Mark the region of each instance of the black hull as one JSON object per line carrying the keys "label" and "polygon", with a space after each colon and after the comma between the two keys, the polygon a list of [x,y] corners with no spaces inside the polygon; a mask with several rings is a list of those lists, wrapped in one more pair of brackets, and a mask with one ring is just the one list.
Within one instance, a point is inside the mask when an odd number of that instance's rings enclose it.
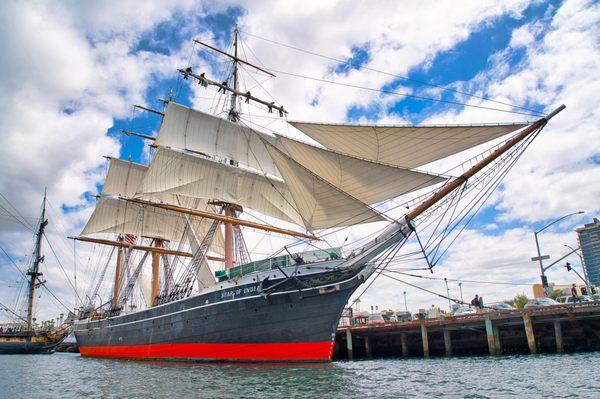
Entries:
{"label": "black hull", "polygon": [[220,290],[131,314],[95,321],[77,322],[75,333],[81,355],[89,356],[146,359],[162,359],[208,361],[331,361],[336,328],[343,309],[352,293],[362,281],[356,270],[339,270],[335,272],[321,273],[317,276],[305,276],[303,284],[290,280],[278,285],[278,281],[270,282],[270,287],[276,287],[277,291],[270,291],[258,282]]}
{"label": "black hull", "polygon": [[62,337],[59,339],[41,342],[22,341],[8,342],[0,342],[0,354],[49,354],[53,353],[55,348],[63,341],[64,337]]}

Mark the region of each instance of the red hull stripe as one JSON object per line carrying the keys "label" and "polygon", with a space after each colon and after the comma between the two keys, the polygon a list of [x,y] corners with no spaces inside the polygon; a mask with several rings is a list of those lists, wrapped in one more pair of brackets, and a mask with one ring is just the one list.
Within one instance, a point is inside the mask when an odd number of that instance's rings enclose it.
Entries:
{"label": "red hull stripe", "polygon": [[85,346],[79,347],[80,354],[84,356],[99,357],[165,359],[187,359],[233,361],[330,361],[332,355],[334,342],[280,343],[221,344],[203,343],[163,344],[120,346]]}

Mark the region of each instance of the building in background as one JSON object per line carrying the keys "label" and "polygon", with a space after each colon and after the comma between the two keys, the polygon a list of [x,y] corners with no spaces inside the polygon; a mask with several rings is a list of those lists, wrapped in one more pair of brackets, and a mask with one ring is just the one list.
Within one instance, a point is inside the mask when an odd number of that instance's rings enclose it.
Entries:
{"label": "building in background", "polygon": [[[571,296],[571,287],[575,283],[578,295],[588,294],[586,285],[580,280],[575,282],[566,284],[558,284],[551,282],[549,284],[550,292],[557,290],[563,291],[560,296]],[[533,298],[540,298],[545,297],[546,291],[539,282],[532,285]]]}
{"label": "building in background", "polygon": [[582,250],[584,265],[584,270],[591,285],[596,286],[600,286],[600,221],[596,218],[594,218],[592,223],[586,224],[582,227],[576,229],[578,236],[579,244]]}

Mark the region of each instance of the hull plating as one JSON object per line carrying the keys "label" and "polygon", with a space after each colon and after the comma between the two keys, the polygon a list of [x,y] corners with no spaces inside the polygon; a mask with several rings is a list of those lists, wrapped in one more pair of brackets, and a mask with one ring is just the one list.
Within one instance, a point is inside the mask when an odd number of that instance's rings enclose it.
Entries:
{"label": "hull plating", "polygon": [[38,342],[0,342],[0,354],[41,354],[52,353],[57,345],[58,345],[62,342],[62,338],[59,340],[54,341]]}
{"label": "hull plating", "polygon": [[108,357],[138,359],[159,359],[225,361],[330,361],[332,356],[335,334],[340,315],[350,296],[361,281],[354,270],[322,273],[322,278],[311,276],[311,288],[301,288],[291,281],[278,285],[278,290],[266,296],[260,294],[259,282],[225,289],[126,315],[95,321],[77,322],[75,330],[80,352],[84,356]]}

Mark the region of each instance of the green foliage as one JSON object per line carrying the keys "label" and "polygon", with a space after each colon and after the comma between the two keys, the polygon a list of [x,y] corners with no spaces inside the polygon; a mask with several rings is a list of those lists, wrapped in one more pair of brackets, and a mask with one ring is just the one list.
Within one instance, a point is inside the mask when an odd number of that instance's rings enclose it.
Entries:
{"label": "green foliage", "polygon": [[515,308],[522,309],[528,301],[527,297],[524,293],[516,296],[511,300],[508,300],[504,302],[508,304],[515,307]]}
{"label": "green foliage", "polygon": [[550,298],[555,300],[560,297],[566,295],[563,290],[557,289],[559,290],[553,290],[550,294],[549,296]]}

